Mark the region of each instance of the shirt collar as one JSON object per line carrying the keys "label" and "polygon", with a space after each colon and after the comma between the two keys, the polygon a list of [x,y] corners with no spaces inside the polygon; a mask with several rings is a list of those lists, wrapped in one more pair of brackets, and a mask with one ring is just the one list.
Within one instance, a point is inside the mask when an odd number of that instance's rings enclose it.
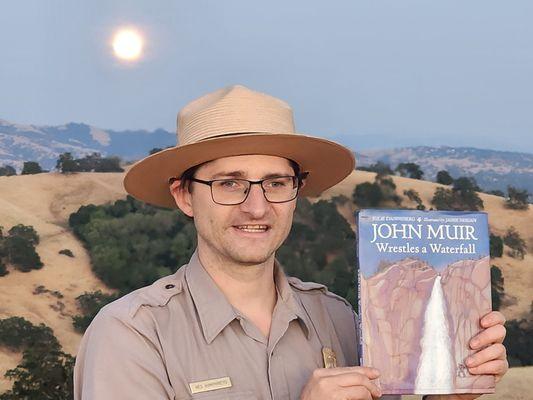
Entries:
{"label": "shirt collar", "polygon": [[[228,301],[226,297],[207,272],[200,262],[198,255],[198,249],[193,254],[185,270],[185,278],[199,317],[203,333],[207,343],[211,343],[215,338],[231,321],[240,316],[238,312]],[[306,336],[309,340],[311,325],[308,316],[299,300],[295,295],[289,284],[281,266],[276,259],[274,270],[275,281],[278,293],[278,302],[283,302],[289,309],[298,318]]]}

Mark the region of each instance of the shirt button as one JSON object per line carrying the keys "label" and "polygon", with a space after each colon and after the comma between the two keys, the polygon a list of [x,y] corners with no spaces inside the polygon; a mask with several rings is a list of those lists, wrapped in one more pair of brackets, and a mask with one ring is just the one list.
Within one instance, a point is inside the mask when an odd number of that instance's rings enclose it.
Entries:
{"label": "shirt button", "polygon": [[165,289],[171,289],[175,287],[175,285],[173,284],[167,284],[165,287]]}

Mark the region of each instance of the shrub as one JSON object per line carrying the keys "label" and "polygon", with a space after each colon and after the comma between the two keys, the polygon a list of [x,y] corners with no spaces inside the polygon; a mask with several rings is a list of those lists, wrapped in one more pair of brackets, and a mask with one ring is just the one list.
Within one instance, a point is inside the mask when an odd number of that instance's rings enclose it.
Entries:
{"label": "shrub", "polygon": [[507,231],[503,239],[503,243],[511,249],[508,253],[511,257],[523,259],[525,255],[527,249],[525,241],[521,238],[518,231],[512,225]]}
{"label": "shrub", "polygon": [[58,254],[65,255],[72,258],[74,257],[74,255],[70,249],[63,249],[59,251]]}
{"label": "shrub", "polygon": [[416,209],[419,210],[425,210],[425,206],[423,204],[418,192],[417,191],[413,189],[408,189],[410,190],[404,190],[403,194],[411,201],[416,203],[417,204]]}
{"label": "shrub", "polygon": [[73,325],[77,332],[83,333],[87,328],[100,309],[107,304],[115,300],[118,296],[105,294],[99,290],[95,292],[87,292],[75,298],[82,313],[73,317]]}
{"label": "shrub", "polygon": [[6,265],[3,262],[1,258],[0,259],[0,277],[7,275],[10,272],[7,269]]}
{"label": "shrub", "polygon": [[512,186],[508,186],[508,197],[505,203],[505,207],[511,209],[522,210],[526,210],[529,208],[528,197],[529,199],[529,194],[527,190],[520,190]]}
{"label": "shrub", "polygon": [[15,236],[10,236],[4,239],[4,245],[8,255],[8,261],[17,269],[22,272],[28,272],[34,269],[38,269],[42,268],[43,264],[39,256],[35,250],[33,243],[29,240],[23,237]]}

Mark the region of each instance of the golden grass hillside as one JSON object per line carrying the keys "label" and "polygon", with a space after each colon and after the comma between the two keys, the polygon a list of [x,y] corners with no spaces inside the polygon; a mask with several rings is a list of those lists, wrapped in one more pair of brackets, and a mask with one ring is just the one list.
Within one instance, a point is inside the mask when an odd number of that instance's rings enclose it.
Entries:
{"label": "golden grass hillside", "polygon": [[[75,298],[84,292],[97,290],[110,291],[92,273],[88,254],[68,229],[68,216],[82,205],[111,202],[126,195],[122,185],[123,173],[82,173],[71,175],[48,173],[36,175],[0,177],[0,225],[7,229],[16,224],[32,225],[41,237],[37,250],[44,264],[41,270],[22,273],[11,269],[8,275],[0,278],[0,319],[20,315],[35,324],[43,323],[52,328],[67,353],[75,354],[81,337],[73,330],[71,317],[77,313]],[[524,260],[519,261],[506,256],[494,262],[502,269],[505,279],[505,290],[517,299],[503,310],[508,319],[520,317],[529,307],[533,299],[533,257],[529,253]],[[503,200],[498,197],[481,194],[493,232],[502,235],[509,226],[514,225],[531,248],[533,247],[533,210],[523,211],[506,210],[503,206]],[[400,195],[408,188],[417,190],[427,207],[438,184],[393,176]],[[350,197],[356,184],[374,179],[374,173],[356,171],[338,185],[324,193],[322,197],[327,198],[340,194]],[[0,349],[0,377],[7,369],[17,366],[22,355]],[[34,294],[34,289],[41,284],[51,291],[59,291],[64,297],[60,299],[49,294]],[[349,204],[340,210],[353,225],[352,208]],[[0,382],[0,393],[10,387],[10,382],[1,377]],[[75,254],[74,259],[57,253],[63,249],[69,249]]]}

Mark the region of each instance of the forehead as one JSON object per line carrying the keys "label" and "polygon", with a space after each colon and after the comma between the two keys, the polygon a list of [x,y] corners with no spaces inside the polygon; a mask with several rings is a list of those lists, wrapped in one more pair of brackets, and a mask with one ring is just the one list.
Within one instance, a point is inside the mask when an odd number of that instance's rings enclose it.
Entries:
{"label": "forehead", "polygon": [[288,159],[276,156],[264,155],[243,155],[239,156],[233,156],[220,158],[203,164],[196,172],[210,175],[225,173],[240,172],[246,176],[250,176],[261,177],[268,174],[291,174],[294,172]]}

